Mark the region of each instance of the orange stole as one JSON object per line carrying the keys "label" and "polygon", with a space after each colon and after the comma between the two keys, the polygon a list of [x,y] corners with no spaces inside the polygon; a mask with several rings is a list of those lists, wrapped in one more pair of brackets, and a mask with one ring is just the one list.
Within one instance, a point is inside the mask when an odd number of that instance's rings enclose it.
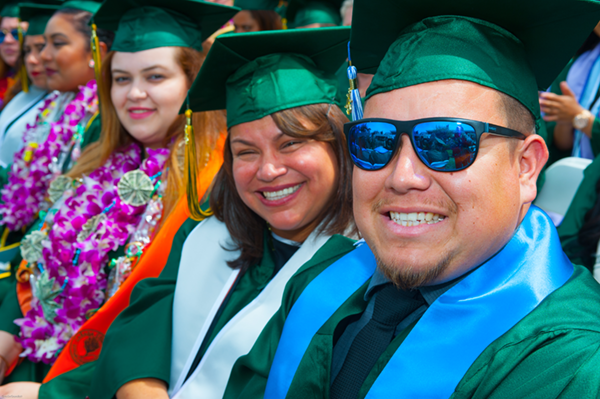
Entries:
{"label": "orange stole", "polygon": [[[113,321],[129,304],[131,292],[138,281],[147,278],[157,277],[165,266],[171,247],[174,236],[181,226],[189,216],[186,199],[184,195],[166,220],[151,244],[144,252],[136,267],[114,296],[107,301],[79,330],[66,345],[42,383],[45,383],[62,374],[72,370],[86,363],[97,360],[102,346],[104,335]],[[199,198],[203,196],[220,168],[223,161],[223,149],[225,141],[225,134],[219,139],[209,162],[201,172],[198,181]]]}

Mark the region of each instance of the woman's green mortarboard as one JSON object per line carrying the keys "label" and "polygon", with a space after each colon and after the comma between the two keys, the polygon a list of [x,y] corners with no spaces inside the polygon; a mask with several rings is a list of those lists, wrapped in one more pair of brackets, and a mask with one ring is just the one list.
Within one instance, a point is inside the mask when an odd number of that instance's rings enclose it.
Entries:
{"label": "woman's green mortarboard", "polygon": [[192,111],[204,111],[226,109],[228,127],[260,119],[266,116],[285,109],[319,103],[334,104],[337,93],[337,80],[334,74],[346,59],[349,28],[343,27],[314,29],[271,31],[220,36],[215,41],[189,93],[189,101]]}
{"label": "woman's green mortarboard", "polygon": [[27,31],[27,35],[31,36],[36,35],[43,35],[48,21],[56,11],[60,8],[59,4],[63,2],[57,1],[54,5],[50,4],[28,3],[19,3],[21,20],[27,21],[29,25]]}
{"label": "woman's green mortarboard", "polygon": [[295,28],[315,24],[324,24],[341,25],[341,20],[340,10],[343,0],[290,0],[286,13],[286,18],[290,28]]}
{"label": "woman's green mortarboard", "polygon": [[516,99],[529,109],[540,124],[538,90],[546,90],[586,38],[600,19],[600,2],[591,0],[507,0],[501,1],[459,0],[452,1],[440,0],[355,0],[351,40],[352,59],[359,72],[375,74],[366,97],[422,83],[450,79],[467,80],[498,90]]}
{"label": "woman's green mortarboard", "polygon": [[100,7],[102,3],[102,0],[97,1],[83,0],[68,0],[61,4],[61,9],[65,9],[70,8],[88,12],[94,14]]}
{"label": "woman's green mortarboard", "polygon": [[198,50],[202,50],[202,42],[208,38],[237,13],[240,9],[197,0],[106,0],[94,16],[94,21],[98,27],[116,32],[111,50],[122,52],[136,52],[161,47],[189,47]]}

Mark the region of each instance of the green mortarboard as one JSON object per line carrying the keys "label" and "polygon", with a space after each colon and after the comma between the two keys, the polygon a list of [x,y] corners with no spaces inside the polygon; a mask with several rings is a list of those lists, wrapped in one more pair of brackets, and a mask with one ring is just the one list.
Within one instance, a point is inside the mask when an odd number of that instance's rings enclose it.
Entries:
{"label": "green mortarboard", "polygon": [[340,8],[343,1],[337,0],[324,1],[306,0],[291,0],[286,12],[286,17],[288,21],[288,25],[292,28],[306,26],[314,23],[340,25],[341,21]]}
{"label": "green mortarboard", "polygon": [[226,109],[228,127],[260,119],[275,112],[295,107],[321,103],[334,103],[338,91],[335,72],[346,59],[349,27],[297,30],[270,31],[219,36],[215,41],[189,93],[190,108],[194,111],[204,111]]}
{"label": "green mortarboard", "polygon": [[32,3],[19,3],[21,21],[27,21],[29,24],[27,31],[27,35],[31,36],[44,34],[47,23],[52,16],[60,7],[56,1],[56,5]]}
{"label": "green mortarboard", "polygon": [[494,1],[468,0],[357,0],[354,4],[351,41],[352,60],[359,72],[376,73],[367,92],[367,98],[375,94],[427,82],[449,79],[467,80],[496,89],[516,99],[530,110],[539,123],[540,116],[538,90],[545,90],[557,76],[600,19],[600,2],[590,0],[516,0]]}
{"label": "green mortarboard", "polygon": [[9,0],[7,1],[0,1],[0,17],[9,17],[18,18],[19,16],[19,9],[18,2],[13,0]]}
{"label": "green mortarboard", "polygon": [[280,0],[234,0],[234,6],[239,8],[243,10],[268,10],[277,11],[280,7]]}
{"label": "green mortarboard", "polygon": [[93,15],[99,9],[102,3],[102,0],[95,1],[87,0],[68,0],[61,4],[61,9],[70,8],[76,9],[92,13]]}
{"label": "green mortarboard", "polygon": [[116,35],[111,50],[123,52],[136,52],[161,47],[169,47],[173,46],[190,47],[198,50],[202,50],[202,43],[238,12],[238,8],[230,7],[198,0],[106,0],[93,18],[98,27],[114,31]]}

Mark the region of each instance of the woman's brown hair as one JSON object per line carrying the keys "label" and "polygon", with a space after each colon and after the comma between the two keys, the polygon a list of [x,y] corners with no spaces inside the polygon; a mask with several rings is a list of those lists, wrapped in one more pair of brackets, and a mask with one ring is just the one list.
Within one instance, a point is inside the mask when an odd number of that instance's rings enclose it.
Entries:
{"label": "woman's brown hair", "polygon": [[[102,63],[102,81],[99,88],[102,126],[101,140],[88,146],[82,154],[75,167],[67,174],[71,177],[76,178],[88,174],[104,164],[111,154],[135,141],[123,127],[118,117],[110,96],[112,81],[111,65],[114,52],[110,52]],[[184,138],[185,115],[179,115],[172,124],[165,138],[164,145],[172,148],[166,166],[166,180],[168,189],[165,193],[163,200],[164,211],[162,221],[166,219],[178,201],[185,193],[184,172],[183,168],[185,147]],[[197,159],[201,162],[199,169],[203,168],[215,146],[218,139],[222,134],[226,134],[226,119],[223,111],[193,113],[192,123],[194,128],[197,153]],[[201,67],[204,57],[201,53],[193,49],[178,46],[177,60],[187,77],[189,88]]]}
{"label": "woman's brown hair", "polygon": [[253,19],[257,22],[259,26],[261,31],[281,30],[283,27],[281,17],[277,12],[270,10],[249,10]]}
{"label": "woman's brown hair", "polygon": [[[334,151],[338,168],[337,188],[317,218],[319,233],[331,234],[357,233],[353,220],[351,179],[353,167],[349,156],[343,131],[343,124],[349,120],[337,106],[326,104],[315,104],[279,111],[271,115],[275,124],[286,135],[297,138],[307,138],[328,143]],[[217,219],[225,223],[235,246],[227,249],[241,251],[240,257],[228,263],[231,268],[245,270],[262,259],[264,231],[267,226],[267,222],[249,208],[241,199],[236,189],[233,173],[233,157],[228,137],[224,150],[224,162],[215,180],[210,198],[210,205]],[[316,126],[316,129],[307,129],[303,122],[307,120],[309,126]]]}

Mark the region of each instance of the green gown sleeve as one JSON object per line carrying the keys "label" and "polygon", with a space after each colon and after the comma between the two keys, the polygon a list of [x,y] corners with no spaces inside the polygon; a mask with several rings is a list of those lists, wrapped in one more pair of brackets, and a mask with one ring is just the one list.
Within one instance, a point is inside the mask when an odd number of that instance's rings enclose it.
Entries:
{"label": "green gown sleeve", "polygon": [[344,237],[335,235],[323,247],[319,249],[310,261],[303,265],[287,284],[284,293],[281,307],[264,328],[253,347],[248,354],[239,358],[235,363],[223,399],[244,398],[263,398],[269,372],[287,315],[295,302],[307,285],[318,275],[330,265],[352,250],[354,241]]}
{"label": "green gown sleeve", "polygon": [[578,238],[579,232],[585,221],[585,215],[595,205],[597,198],[596,185],[600,176],[600,157],[598,157],[584,170],[584,177],[572,201],[562,222],[557,230],[560,238],[563,249],[573,263],[578,264],[582,264],[590,270],[593,268],[593,259],[583,259],[582,254],[582,247],[579,243]]}
{"label": "green gown sleeve", "polygon": [[133,380],[145,378],[155,378],[168,382],[170,377],[172,313],[173,300],[182,247],[187,237],[199,222],[188,219],[182,226],[174,237],[172,248],[165,267],[159,277],[141,280],[134,289],[131,295],[130,305],[116,318],[107,332],[91,383],[90,399],[111,399],[122,385]]}

